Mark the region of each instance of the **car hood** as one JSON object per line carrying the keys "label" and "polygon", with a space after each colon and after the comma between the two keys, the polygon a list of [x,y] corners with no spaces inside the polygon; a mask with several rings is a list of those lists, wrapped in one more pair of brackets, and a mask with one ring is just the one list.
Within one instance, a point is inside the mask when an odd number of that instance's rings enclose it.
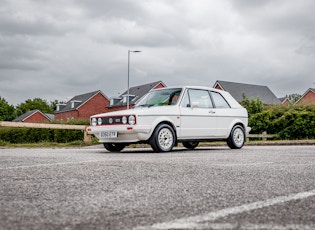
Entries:
{"label": "car hood", "polygon": [[127,110],[123,110],[112,112],[98,114],[91,116],[91,118],[95,117],[106,116],[106,117],[111,116],[115,116],[134,115],[153,115],[170,114],[179,113],[179,109],[178,106],[154,106],[152,107],[140,107]]}

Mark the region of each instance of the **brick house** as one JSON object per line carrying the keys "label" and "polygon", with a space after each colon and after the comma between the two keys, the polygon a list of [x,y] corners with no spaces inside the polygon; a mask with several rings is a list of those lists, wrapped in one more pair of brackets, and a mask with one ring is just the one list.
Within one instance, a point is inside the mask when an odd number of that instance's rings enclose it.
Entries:
{"label": "brick house", "polygon": [[214,88],[222,90],[227,91],[239,102],[243,101],[243,94],[244,94],[246,98],[260,98],[265,105],[277,104],[281,104],[281,102],[275,95],[267,86],[239,83],[224,81],[218,81],[220,80],[216,81],[213,87]]}
{"label": "brick house", "polygon": [[[153,89],[163,88],[167,85],[161,81],[157,81],[155,82],[149,83],[142,85],[137,86],[129,88],[129,105],[131,109],[146,93]],[[108,107],[108,111],[115,111],[122,110],[127,108],[128,90],[116,98],[112,98]]]}
{"label": "brick house", "polygon": [[282,102],[280,103],[287,106],[291,104],[291,103],[288,97],[282,97],[284,98],[280,98],[278,99]]}
{"label": "brick house", "polygon": [[54,120],[54,115],[50,114],[47,114],[43,113],[39,110],[31,110],[14,119],[13,122],[21,122],[38,123],[48,123]]}
{"label": "brick house", "polygon": [[299,105],[306,104],[315,104],[315,89],[313,88],[309,88],[302,96],[295,104]]}
{"label": "brick house", "polygon": [[95,114],[108,112],[107,106],[108,107],[110,103],[109,99],[102,91],[98,90],[93,92],[75,96],[71,99],[65,104],[58,104],[55,113],[55,121],[67,121],[76,119],[88,119]]}

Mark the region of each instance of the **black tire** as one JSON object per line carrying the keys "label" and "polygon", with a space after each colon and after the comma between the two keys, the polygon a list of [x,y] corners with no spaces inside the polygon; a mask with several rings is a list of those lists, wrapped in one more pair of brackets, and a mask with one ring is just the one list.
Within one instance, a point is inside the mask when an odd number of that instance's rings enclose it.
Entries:
{"label": "black tire", "polygon": [[173,129],[170,125],[166,124],[161,124],[157,126],[152,135],[150,139],[149,143],[154,151],[157,152],[166,152],[171,151],[175,144],[175,140],[176,138],[175,133]]}
{"label": "black tire", "polygon": [[103,143],[103,144],[105,148],[106,149],[111,152],[118,152],[122,151],[125,147],[127,145],[120,143]]}
{"label": "black tire", "polygon": [[194,149],[198,146],[199,142],[197,141],[186,141],[188,142],[184,141],[186,142],[182,142],[183,146],[188,149]]}
{"label": "black tire", "polygon": [[239,125],[237,125],[232,128],[232,129],[228,139],[227,138],[227,143],[230,148],[233,149],[238,149],[242,148],[246,140],[246,137],[245,132],[243,127]]}

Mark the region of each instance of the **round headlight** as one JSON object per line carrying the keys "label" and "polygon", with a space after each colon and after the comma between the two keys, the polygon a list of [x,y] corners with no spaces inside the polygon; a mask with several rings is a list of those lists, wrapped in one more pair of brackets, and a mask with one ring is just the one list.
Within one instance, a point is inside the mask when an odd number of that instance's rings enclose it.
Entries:
{"label": "round headlight", "polygon": [[91,120],[91,124],[92,126],[96,126],[97,122],[97,119],[96,118],[92,118]]}
{"label": "round headlight", "polygon": [[128,122],[130,125],[134,125],[136,120],[135,121],[135,116],[134,115],[130,115],[128,118]]}
{"label": "round headlight", "polygon": [[98,125],[101,125],[102,123],[102,118],[98,118]]}
{"label": "round headlight", "polygon": [[113,123],[113,118],[109,118],[108,120],[110,125],[111,124]]}
{"label": "round headlight", "polygon": [[122,123],[125,124],[127,123],[127,118],[128,117],[124,116],[122,118]]}

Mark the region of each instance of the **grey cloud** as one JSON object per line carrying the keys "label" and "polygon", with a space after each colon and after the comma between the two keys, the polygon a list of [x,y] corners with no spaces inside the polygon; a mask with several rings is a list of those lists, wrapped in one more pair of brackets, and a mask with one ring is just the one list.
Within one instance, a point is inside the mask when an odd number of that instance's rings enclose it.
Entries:
{"label": "grey cloud", "polygon": [[236,1],[232,1],[232,3],[242,19],[244,24],[257,31],[273,33],[277,33],[285,35],[289,33],[299,33],[307,35],[308,34],[315,34],[314,27],[315,19],[313,15],[315,8],[315,2],[306,0],[297,1],[287,0],[272,1],[246,0],[238,0]]}
{"label": "grey cloud", "polygon": [[[231,1],[225,0],[177,0],[173,1],[163,0],[134,1],[128,0],[79,0],[71,1],[3,0],[0,11],[0,94],[11,103],[19,103],[29,98],[40,97],[50,100],[58,99],[63,100],[74,95],[101,89],[109,96],[115,96],[127,89],[127,51],[131,49],[140,49],[143,53],[131,55],[131,86],[158,80],[164,81],[167,85],[186,84],[198,84],[210,86],[218,79],[247,83],[267,85],[279,96],[291,93],[300,93],[310,87],[313,82],[315,44],[314,13],[314,1],[310,0],[293,1],[289,0],[270,1],[242,0]],[[28,83],[23,84],[26,78]]]}
{"label": "grey cloud", "polygon": [[315,36],[313,37],[309,37],[302,40],[301,43],[300,47],[297,48],[296,51],[298,54],[302,55],[315,57]]}
{"label": "grey cloud", "polygon": [[44,36],[51,35],[59,35],[65,33],[65,29],[56,27],[56,25],[55,25],[50,22],[45,20],[31,21],[23,20],[18,18],[6,17],[5,15],[1,15],[0,18],[0,26],[1,34],[4,35],[8,36],[17,35],[46,35]]}
{"label": "grey cloud", "polygon": [[116,1],[108,0],[93,0],[89,1],[83,0],[78,0],[77,3],[84,11],[87,16],[93,18],[108,18],[106,19],[115,18],[122,18],[130,20],[141,19],[144,13],[140,3],[136,1],[124,0],[114,0]]}
{"label": "grey cloud", "polygon": [[18,36],[10,39],[7,37],[0,37],[0,58],[1,60],[0,65],[0,69],[5,68],[5,69],[36,70],[42,69],[46,59],[44,47],[43,46],[41,51],[40,44],[36,44],[36,42],[28,41],[27,37],[22,36]]}
{"label": "grey cloud", "polygon": [[67,24],[62,19],[57,17],[61,14],[66,12],[59,11],[58,8],[50,7],[49,9],[50,4],[43,9],[40,4],[44,2],[30,1],[23,2],[19,1],[13,0],[11,1],[3,1],[2,6],[0,17],[0,27],[1,35],[4,36],[28,35],[31,36],[56,36],[64,34],[69,28],[66,27]]}
{"label": "grey cloud", "polygon": [[110,35],[110,41],[115,44],[123,45],[127,47],[129,46],[133,47],[137,46],[148,47],[162,47],[183,46],[181,47],[190,46],[191,42],[188,35],[183,33],[174,33],[174,31],[170,31],[166,29],[153,28],[145,27],[139,27],[134,31],[122,31],[118,30],[114,32]]}

